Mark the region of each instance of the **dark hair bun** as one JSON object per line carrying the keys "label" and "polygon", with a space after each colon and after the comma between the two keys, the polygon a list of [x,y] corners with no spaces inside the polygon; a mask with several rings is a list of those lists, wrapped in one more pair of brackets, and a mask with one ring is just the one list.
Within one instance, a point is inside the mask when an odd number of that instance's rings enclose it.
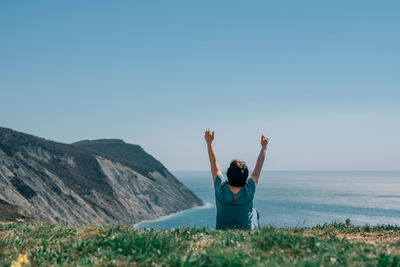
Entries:
{"label": "dark hair bun", "polygon": [[230,164],[230,165],[227,171],[227,175],[229,184],[233,186],[239,187],[243,187],[246,183],[248,176],[248,170],[247,165],[243,162],[239,160],[233,160]]}

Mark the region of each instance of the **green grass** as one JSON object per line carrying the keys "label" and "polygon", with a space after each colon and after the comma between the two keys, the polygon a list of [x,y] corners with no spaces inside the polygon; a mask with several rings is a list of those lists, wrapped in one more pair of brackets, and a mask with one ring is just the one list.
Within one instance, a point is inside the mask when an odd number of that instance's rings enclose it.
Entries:
{"label": "green grass", "polygon": [[[244,231],[238,230],[220,231],[201,228],[137,231],[123,225],[115,226],[94,225],[80,228],[76,228],[45,224],[15,223],[0,223],[0,266],[8,266],[22,254],[27,254],[31,266],[55,264],[65,266],[88,265],[117,266],[153,266],[157,265],[168,266],[313,266],[400,266],[400,226],[353,226],[348,222],[319,225],[313,228],[298,228],[288,229],[268,227],[253,231]],[[372,243],[364,242],[363,238],[377,238]],[[356,236],[357,240],[350,241],[342,236]]]}

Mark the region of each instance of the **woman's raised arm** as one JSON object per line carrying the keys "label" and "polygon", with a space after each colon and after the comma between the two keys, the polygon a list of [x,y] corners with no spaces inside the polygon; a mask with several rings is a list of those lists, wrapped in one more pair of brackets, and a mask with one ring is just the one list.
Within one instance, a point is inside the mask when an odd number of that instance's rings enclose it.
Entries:
{"label": "woman's raised arm", "polygon": [[250,176],[251,179],[252,177],[256,185],[258,184],[258,182],[261,172],[262,168],[265,158],[267,149],[268,141],[268,137],[267,137],[263,135],[261,137],[261,150],[258,157],[255,168]]}
{"label": "woman's raised arm", "polygon": [[213,177],[213,182],[215,182],[215,179],[218,174],[221,174],[221,171],[217,162],[215,152],[212,143],[214,139],[214,131],[212,131],[212,134],[210,129],[206,129],[205,133],[205,137],[204,135],[207,144],[208,152],[211,167],[212,179]]}

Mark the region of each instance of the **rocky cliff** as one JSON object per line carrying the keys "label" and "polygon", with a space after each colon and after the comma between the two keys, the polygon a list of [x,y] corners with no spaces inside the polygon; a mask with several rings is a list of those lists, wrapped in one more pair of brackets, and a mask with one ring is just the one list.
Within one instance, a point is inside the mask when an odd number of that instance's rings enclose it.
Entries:
{"label": "rocky cliff", "polygon": [[0,220],[6,220],[13,214],[50,223],[60,223],[68,225],[79,225],[95,223],[136,223],[194,207],[203,205],[202,201],[192,192],[181,183],[158,161],[144,151],[140,146],[127,144],[121,140],[107,139],[88,141],[83,141],[72,144],[65,144],[49,141],[41,138],[0,127],[0,199],[4,210],[9,209],[8,215],[4,217],[5,212],[0,213]]}

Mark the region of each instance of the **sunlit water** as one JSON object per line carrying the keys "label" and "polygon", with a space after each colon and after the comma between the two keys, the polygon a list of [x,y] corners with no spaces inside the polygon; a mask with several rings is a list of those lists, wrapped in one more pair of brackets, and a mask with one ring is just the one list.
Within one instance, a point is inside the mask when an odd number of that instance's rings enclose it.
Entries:
{"label": "sunlit water", "polygon": [[[260,212],[260,225],[267,225],[271,224],[279,227],[312,226],[329,222],[340,221],[350,218],[352,223],[360,225],[395,224],[400,225],[400,171],[374,172],[350,171],[267,171],[262,173],[256,192],[254,200],[254,207]],[[211,175],[209,171],[180,171],[173,174],[209,205],[203,208],[189,210],[164,219],[139,225],[137,229],[152,228],[204,227],[215,228],[216,209]]]}

